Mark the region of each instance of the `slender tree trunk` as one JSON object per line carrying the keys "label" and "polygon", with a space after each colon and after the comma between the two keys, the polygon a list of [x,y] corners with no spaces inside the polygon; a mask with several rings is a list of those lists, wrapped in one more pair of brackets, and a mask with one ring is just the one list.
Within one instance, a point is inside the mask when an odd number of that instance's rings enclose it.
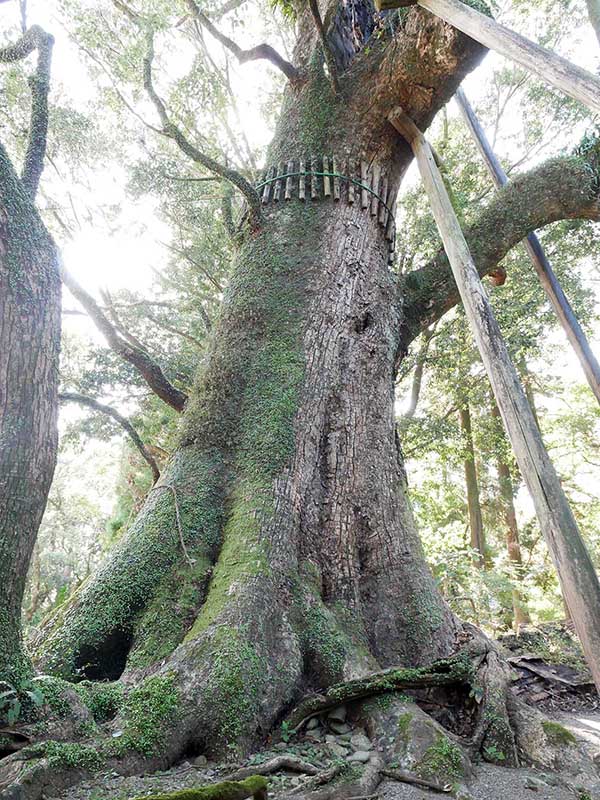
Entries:
{"label": "slender tree trunk", "polygon": [[[503,506],[506,530],[505,537],[509,561],[514,571],[513,580],[520,582],[522,574],[522,558],[519,537],[519,532],[514,502],[514,492],[511,471],[505,456],[503,446],[506,442],[498,408],[494,401],[492,405],[492,416],[497,423],[497,435],[501,436],[501,441],[496,447],[500,497]],[[522,593],[517,586],[512,589],[512,596],[514,623],[517,632],[521,625],[529,623],[530,619]]]}
{"label": "slender tree trunk", "polygon": [[471,416],[468,401],[460,409],[460,422],[463,440],[464,456],[463,460],[466,486],[470,533],[471,537],[471,547],[475,554],[476,563],[480,568],[484,568],[486,560],[485,538],[482,515],[473,441]]}
{"label": "slender tree trunk", "polygon": [[0,679],[18,683],[30,668],[23,649],[21,629],[21,607],[27,571],[54,471],[57,445],[57,392],[60,331],[60,284],[55,247],[14,171],[4,150],[0,146],[0,376],[0,545]]}
{"label": "slender tree trunk", "polygon": [[435,332],[435,325],[424,331],[420,349],[416,359],[411,389],[409,404],[404,416],[409,419],[413,417],[417,408],[420,396],[423,377],[424,369],[431,340]]}

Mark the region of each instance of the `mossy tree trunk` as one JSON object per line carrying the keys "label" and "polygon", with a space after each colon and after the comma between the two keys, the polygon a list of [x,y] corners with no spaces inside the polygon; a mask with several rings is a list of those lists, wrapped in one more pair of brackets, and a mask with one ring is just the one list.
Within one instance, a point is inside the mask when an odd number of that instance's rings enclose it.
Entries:
{"label": "mossy tree trunk", "polygon": [[0,679],[17,685],[32,668],[23,650],[21,630],[21,607],[28,567],[53,475],[57,448],[57,400],[60,333],[60,281],[55,248],[4,149],[0,144],[0,665]]}
{"label": "mossy tree trunk", "polygon": [[[452,653],[463,630],[442,599],[425,562],[406,494],[406,482],[394,416],[394,389],[397,366],[414,336],[457,301],[446,262],[436,261],[416,279],[401,281],[389,268],[385,230],[361,203],[359,190],[354,204],[329,198],[283,201],[265,206],[263,223],[241,241],[208,358],[199,372],[184,415],[179,445],[134,523],[98,572],[45,624],[36,646],[42,668],[67,678],[122,679],[143,702],[128,704],[113,725],[122,732],[112,750],[128,759],[128,768],[169,763],[191,747],[213,755],[246,750],[261,740],[302,693],[394,664],[421,665]],[[344,8],[328,16],[329,39],[338,62],[340,93],[334,93],[323,66],[319,37],[308,11],[300,19],[294,64],[304,78],[288,88],[267,162],[273,165],[327,154],[342,164],[348,157],[378,165],[396,190],[411,160],[410,148],[387,122],[387,114],[400,103],[424,129],[484,53],[479,46],[439,20],[416,8],[392,14],[376,36],[371,5],[355,2],[352,15]],[[544,209],[522,199],[523,214],[501,217],[510,229],[503,237],[493,202],[478,229],[482,270],[490,269],[530,226],[568,214],[596,214],[594,202],[582,193],[580,182],[593,182],[588,167],[573,164],[573,191],[556,201],[553,193]],[[174,691],[178,710],[156,723],[149,697],[161,708],[171,707]],[[517,203],[518,188],[511,186],[502,201]],[[175,522],[179,510],[185,549]]]}
{"label": "mossy tree trunk", "polygon": [[[453,651],[459,626],[442,599],[426,564],[406,496],[406,483],[394,418],[394,380],[399,359],[402,306],[396,275],[389,269],[385,230],[361,203],[358,189],[356,202],[294,199],[265,207],[264,225],[241,243],[206,368],[200,372],[184,416],[179,447],[131,528],[101,569],[46,625],[39,645],[42,667],[65,677],[133,678],[145,673],[176,673],[184,714],[168,747],[176,749],[190,739],[213,753],[234,746],[243,750],[265,731],[306,685],[326,685],[392,664],[424,664]],[[410,151],[385,118],[400,100],[425,127],[483,53],[479,47],[435,18],[417,11],[395,16],[394,49],[372,37],[374,51],[347,69],[343,96],[335,96],[325,74],[312,18],[302,18],[295,62],[307,77],[300,87],[288,89],[268,163],[282,163],[321,154],[336,155],[339,164],[349,155],[380,166],[397,188],[410,161]],[[185,558],[175,523],[175,502],[179,507],[190,564]]]}

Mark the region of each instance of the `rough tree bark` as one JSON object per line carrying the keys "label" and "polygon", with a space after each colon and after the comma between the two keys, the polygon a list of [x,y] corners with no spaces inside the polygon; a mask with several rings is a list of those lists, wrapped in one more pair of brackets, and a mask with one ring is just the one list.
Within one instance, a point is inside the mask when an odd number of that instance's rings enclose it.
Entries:
{"label": "rough tree bark", "polygon": [[[425,665],[454,652],[467,633],[444,602],[427,567],[406,496],[406,482],[394,416],[394,386],[397,366],[412,338],[457,302],[444,257],[400,282],[389,268],[385,229],[361,202],[359,189],[354,203],[329,197],[265,204],[261,223],[242,238],[210,351],[184,411],[179,445],[139,515],[98,573],[47,621],[36,644],[42,669],[67,678],[120,679],[134,697],[145,697],[144,715],[172,700],[175,710],[154,724],[155,739],[140,738],[140,707],[127,702],[112,725],[123,734],[112,744],[111,766],[124,772],[168,764],[190,749],[214,755],[245,751],[258,743],[307,688],[318,689],[392,665]],[[484,53],[479,46],[438,19],[417,9],[395,15],[382,35],[374,38],[371,6],[355,2],[352,15],[343,8],[331,15],[323,2],[320,9],[337,63],[339,92],[335,94],[324,69],[320,35],[307,8],[300,17],[293,65],[303,78],[288,87],[267,163],[279,164],[320,154],[377,165],[396,191],[412,157],[410,149],[387,122],[387,115],[399,102],[424,129]],[[477,227],[482,271],[489,271],[529,230],[564,216],[598,216],[589,164],[566,160],[513,183],[484,213]],[[482,706],[491,711],[478,730],[477,742],[498,743],[489,726],[501,726],[507,753],[515,751],[498,675]],[[543,186],[555,174],[563,176],[560,199]],[[530,181],[538,187],[537,204],[520,194]]]}
{"label": "rough tree bark", "polygon": [[60,332],[60,281],[55,248],[4,149],[0,145],[0,376],[0,554],[0,679],[18,684],[31,668],[22,647],[21,626],[21,606],[28,567],[53,475],[57,448],[57,399]]}
{"label": "rough tree bark", "polygon": [[38,26],[32,26],[14,43],[0,48],[0,64],[15,63],[37,52],[37,66],[29,78],[31,108],[28,141],[20,177],[16,172],[6,149],[0,144],[0,571],[0,679],[18,685],[32,669],[22,644],[21,609],[27,571],[53,476],[57,449],[57,390],[60,335],[60,285],[55,247],[36,210],[34,203],[44,163],[48,125],[48,99],[53,38]]}

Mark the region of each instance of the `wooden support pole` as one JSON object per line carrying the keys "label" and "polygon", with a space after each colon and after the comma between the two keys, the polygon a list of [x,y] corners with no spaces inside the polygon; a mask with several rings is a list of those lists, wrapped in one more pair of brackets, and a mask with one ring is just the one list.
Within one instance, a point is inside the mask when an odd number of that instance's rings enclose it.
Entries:
{"label": "wooden support pole", "polygon": [[[582,328],[554,272],[536,235],[532,233],[527,236],[525,246],[544,290],[556,313],[564,331],[582,366],[589,385],[597,400],[600,404],[600,365],[593,352]],[[466,123],[471,132],[496,186],[501,187],[508,183],[508,178],[492,149],[483,129],[462,89],[459,89],[456,95],[457,102]]]}
{"label": "wooden support pole", "polygon": [[596,686],[600,692],[600,583],[555,470],[545,448],[538,428],[504,341],[429,145],[420,131],[401,109],[397,108],[389,115],[389,120],[411,145],[453,273],[463,303],[464,309],[476,342],[519,467],[533,500],[541,529],[555,565],[563,592]]}
{"label": "wooden support pole", "polygon": [[[480,43],[519,64],[529,71],[535,74],[544,82],[554,86],[573,98],[583,103],[596,112],[600,112],[600,79],[549,50],[532,42],[528,39],[504,26],[489,17],[457,0],[416,0],[416,4],[439,17]],[[409,3],[404,0],[375,0],[386,4],[380,8],[403,7],[414,3]]]}

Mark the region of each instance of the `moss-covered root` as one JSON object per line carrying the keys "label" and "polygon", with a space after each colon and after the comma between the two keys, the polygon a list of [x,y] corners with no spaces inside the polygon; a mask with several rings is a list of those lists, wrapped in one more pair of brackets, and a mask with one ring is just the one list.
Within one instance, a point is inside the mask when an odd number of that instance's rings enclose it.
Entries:
{"label": "moss-covered root", "polygon": [[255,800],[266,800],[268,793],[268,782],[263,776],[253,775],[240,782],[226,781],[211,785],[197,788],[186,789],[169,793],[164,793],[133,799],[136,800],[244,800],[249,797]]}
{"label": "moss-covered root", "polygon": [[291,713],[286,721],[289,728],[298,728],[306,720],[340,704],[407,689],[413,689],[455,685],[471,682],[472,668],[469,660],[462,655],[455,658],[438,660],[429,666],[416,668],[393,668],[332,686],[320,694],[312,695],[303,700]]}
{"label": "moss-covered root", "polygon": [[506,766],[519,766],[519,761],[514,732],[510,721],[507,703],[511,683],[510,669],[497,650],[491,643],[486,642],[484,653],[477,673],[474,691],[480,701],[478,718],[473,738],[472,747],[474,753],[481,753],[485,761]]}

